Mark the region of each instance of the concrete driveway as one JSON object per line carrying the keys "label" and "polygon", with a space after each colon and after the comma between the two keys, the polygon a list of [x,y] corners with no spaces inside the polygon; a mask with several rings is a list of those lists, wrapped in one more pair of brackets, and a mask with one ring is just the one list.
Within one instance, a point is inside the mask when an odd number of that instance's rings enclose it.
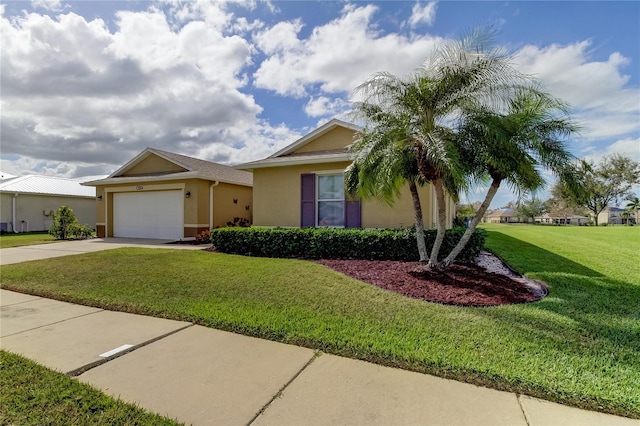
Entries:
{"label": "concrete driveway", "polygon": [[210,245],[170,244],[171,240],[142,239],[128,238],[105,238],[107,239],[96,238],[96,239],[72,241],[66,241],[43,244],[0,249],[0,265],[6,265],[31,260],[35,260],[72,255],[106,250],[124,247],[133,247],[156,248],[191,250],[202,250]]}

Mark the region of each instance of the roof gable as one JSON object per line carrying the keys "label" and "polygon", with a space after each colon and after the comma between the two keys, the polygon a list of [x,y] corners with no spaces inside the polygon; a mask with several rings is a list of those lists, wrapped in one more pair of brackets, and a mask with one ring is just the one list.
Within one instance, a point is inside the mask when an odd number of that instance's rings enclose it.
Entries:
{"label": "roof gable", "polygon": [[306,145],[310,144],[320,137],[333,130],[340,127],[354,132],[358,132],[362,130],[362,128],[354,124],[345,122],[338,119],[333,119],[306,135],[279,151],[268,157],[269,158],[274,158],[283,156],[298,152],[299,153],[312,151],[309,149],[305,149]]}
{"label": "roof gable", "polygon": [[333,119],[279,151],[264,159],[235,166],[241,170],[252,170],[256,168],[289,166],[299,164],[313,164],[351,161],[347,149],[353,139],[353,135],[363,129],[359,126],[337,119]]}
{"label": "roof gable", "polygon": [[212,181],[216,181],[247,186],[252,186],[253,178],[251,173],[237,170],[228,166],[153,148],[146,149],[106,178],[85,183],[92,186],[125,182],[145,181],[163,179],[192,179],[197,178]]}

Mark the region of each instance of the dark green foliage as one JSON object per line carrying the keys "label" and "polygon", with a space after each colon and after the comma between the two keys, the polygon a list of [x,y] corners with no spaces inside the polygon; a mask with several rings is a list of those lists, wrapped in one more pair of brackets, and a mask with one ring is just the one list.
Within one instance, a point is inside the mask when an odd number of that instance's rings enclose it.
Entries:
{"label": "dark green foliage", "polygon": [[87,225],[83,225],[79,224],[75,215],[72,209],[66,206],[61,206],[53,215],[53,223],[49,230],[49,234],[58,240],[79,239],[85,239],[90,238],[93,234],[93,229]]}
{"label": "dark green foliage", "polygon": [[73,226],[77,225],[77,219],[72,209],[66,206],[61,206],[53,215],[53,223],[49,230],[49,234],[58,239],[67,240],[71,235],[71,231]]}
{"label": "dark green foliage", "polygon": [[247,219],[243,217],[234,217],[233,221],[228,221],[227,224],[228,227],[249,227],[252,223]]}
{"label": "dark green foliage", "polygon": [[[356,259],[418,261],[419,257],[415,242],[415,229],[376,230],[321,228],[234,228],[217,228],[211,231],[211,240],[215,248],[220,252],[260,257],[320,259]],[[469,243],[459,257],[463,261],[473,260],[483,247],[486,234],[484,230],[476,230]],[[449,253],[464,233],[465,228],[455,228],[446,231],[442,253]],[[425,234],[427,248],[430,250],[436,236],[436,230],[427,230]]]}

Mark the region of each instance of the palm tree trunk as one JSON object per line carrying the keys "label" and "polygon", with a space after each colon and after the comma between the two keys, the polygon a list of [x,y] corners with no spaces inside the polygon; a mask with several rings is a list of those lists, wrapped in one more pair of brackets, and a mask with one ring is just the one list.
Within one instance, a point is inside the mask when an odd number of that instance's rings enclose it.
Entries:
{"label": "palm tree trunk", "polygon": [[421,264],[427,264],[428,260],[428,254],[426,246],[424,230],[423,217],[418,190],[415,180],[409,180],[409,186],[412,197],[414,210],[416,234],[417,243],[420,261]]}
{"label": "palm tree trunk", "polygon": [[438,214],[437,223],[437,234],[431,252],[428,266],[431,268],[436,268],[440,267],[438,260],[440,249],[446,233],[446,207],[445,192],[442,179],[438,178],[431,181],[436,194],[436,202]]}
{"label": "palm tree trunk", "polygon": [[501,179],[496,179],[494,178],[482,204],[469,224],[467,229],[459,241],[446,258],[437,266],[440,268],[445,268],[453,262],[464,248],[473,234],[477,226],[490,204],[501,184]]}

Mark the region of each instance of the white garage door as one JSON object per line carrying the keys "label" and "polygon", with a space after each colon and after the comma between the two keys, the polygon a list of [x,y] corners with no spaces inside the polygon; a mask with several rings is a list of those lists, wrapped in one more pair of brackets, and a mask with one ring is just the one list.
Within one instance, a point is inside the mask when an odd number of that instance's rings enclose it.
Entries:
{"label": "white garage door", "polygon": [[183,237],[183,200],[182,191],[175,190],[173,191],[155,191],[145,192],[115,193],[113,200],[113,215],[114,237],[154,238],[159,239],[179,239]]}

